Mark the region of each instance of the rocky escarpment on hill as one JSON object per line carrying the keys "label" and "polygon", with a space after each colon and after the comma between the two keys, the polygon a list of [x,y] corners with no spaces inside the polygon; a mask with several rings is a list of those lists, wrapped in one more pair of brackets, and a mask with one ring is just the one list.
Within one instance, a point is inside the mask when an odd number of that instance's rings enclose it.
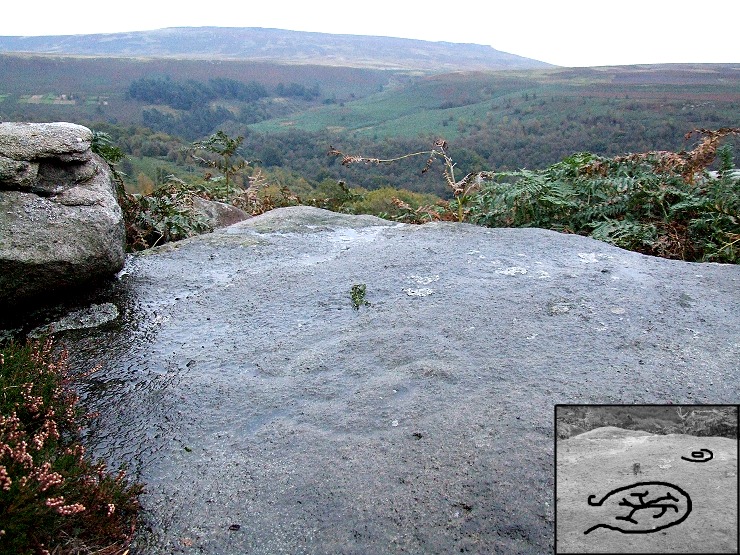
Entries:
{"label": "rocky escarpment on hill", "polygon": [[272,553],[552,553],[554,536],[554,404],[563,403],[735,403],[740,396],[737,374],[740,355],[740,266],[685,263],[648,257],[582,237],[534,229],[487,229],[464,224],[399,225],[368,216],[348,216],[305,207],[278,209],[218,231],[130,256],[111,299],[121,315],[98,328],[60,333],[77,367],[104,366],[86,382],[85,400],[102,415],[89,434],[97,454],[127,465],[146,484],[144,526],[137,542],[137,553],[267,554]]}
{"label": "rocky escarpment on hill", "polygon": [[122,215],[108,165],[91,151],[92,132],[85,127],[68,123],[6,123],[0,123],[0,306],[14,306],[112,276],[123,267],[125,235]]}

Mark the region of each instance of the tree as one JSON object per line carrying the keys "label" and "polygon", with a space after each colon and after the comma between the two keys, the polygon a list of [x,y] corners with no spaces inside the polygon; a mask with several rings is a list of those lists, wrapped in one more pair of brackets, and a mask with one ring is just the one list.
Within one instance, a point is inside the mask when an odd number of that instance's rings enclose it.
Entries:
{"label": "tree", "polygon": [[[190,148],[191,156],[196,160],[220,172],[225,180],[227,194],[230,194],[230,182],[232,176],[242,171],[245,167],[249,165],[248,161],[241,159],[234,161],[238,151],[244,139],[243,136],[232,138],[220,130],[203,141],[193,142]],[[201,149],[218,156],[216,160],[209,159],[198,156],[195,153]]]}

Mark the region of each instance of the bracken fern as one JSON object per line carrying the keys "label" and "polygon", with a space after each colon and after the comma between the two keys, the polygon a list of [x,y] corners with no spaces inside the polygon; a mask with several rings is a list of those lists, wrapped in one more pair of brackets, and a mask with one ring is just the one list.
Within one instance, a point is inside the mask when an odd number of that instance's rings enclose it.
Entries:
{"label": "bracken fern", "polygon": [[705,136],[698,146],[690,152],[674,153],[660,151],[607,158],[581,152],[543,170],[494,173],[472,203],[470,221],[489,226],[540,227],[587,235],[632,250],[663,257],[687,260],[737,263],[740,259],[740,180],[731,170],[731,156],[724,154],[723,168],[716,177],[706,171],[718,151],[719,140],[728,135],[740,133],[740,129],[724,128],[716,131],[696,130]]}

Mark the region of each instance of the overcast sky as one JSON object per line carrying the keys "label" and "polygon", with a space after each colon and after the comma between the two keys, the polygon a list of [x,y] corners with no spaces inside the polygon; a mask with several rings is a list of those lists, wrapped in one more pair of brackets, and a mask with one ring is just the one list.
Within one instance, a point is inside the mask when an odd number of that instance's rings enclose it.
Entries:
{"label": "overcast sky", "polygon": [[708,0],[687,3],[676,0],[523,0],[452,0],[448,1],[384,0],[353,1],[283,0],[192,2],[188,0],[128,0],[121,2],[103,2],[99,0],[34,0],[30,2],[8,0],[3,6],[0,21],[0,36],[80,34],[121,32],[183,26],[263,27],[344,34],[374,35],[489,45],[496,49],[563,66],[581,66],[694,62],[699,63],[740,62],[740,44],[736,27],[740,22],[740,0]]}

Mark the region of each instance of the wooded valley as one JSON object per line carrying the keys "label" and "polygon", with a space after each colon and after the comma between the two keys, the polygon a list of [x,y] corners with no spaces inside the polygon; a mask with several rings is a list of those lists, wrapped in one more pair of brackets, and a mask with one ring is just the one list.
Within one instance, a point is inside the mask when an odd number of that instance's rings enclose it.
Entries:
{"label": "wooded valley", "polygon": [[241,154],[275,176],[282,185],[307,187],[331,180],[369,189],[391,186],[448,196],[444,182],[422,174],[417,159],[389,166],[343,167],[326,154],[330,146],[383,158],[426,149],[439,137],[447,141],[460,172],[546,167],[578,151],[610,156],[633,152],[690,149],[693,145],[684,139],[685,133],[694,129],[740,126],[740,74],[732,65],[628,66],[607,68],[545,69],[443,73],[367,68],[297,65],[247,61],[60,57],[3,53],[0,57],[0,119],[7,121],[70,121],[109,133],[128,156],[123,166],[127,187],[134,191],[160,184],[167,175],[185,176],[202,173],[183,150],[189,143],[221,130],[233,136],[245,136]]}

